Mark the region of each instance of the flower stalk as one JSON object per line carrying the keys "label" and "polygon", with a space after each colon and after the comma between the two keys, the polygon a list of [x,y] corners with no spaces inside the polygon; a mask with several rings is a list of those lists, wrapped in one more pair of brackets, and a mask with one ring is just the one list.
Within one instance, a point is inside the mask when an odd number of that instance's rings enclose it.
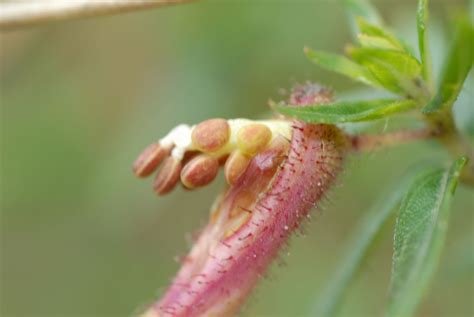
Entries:
{"label": "flower stalk", "polygon": [[389,133],[383,134],[363,134],[351,136],[349,134],[348,138],[350,139],[353,150],[357,151],[364,152],[372,151],[391,146],[398,145],[415,141],[420,140],[424,140],[432,138],[436,136],[438,132],[425,128],[415,130],[407,130],[397,131]]}

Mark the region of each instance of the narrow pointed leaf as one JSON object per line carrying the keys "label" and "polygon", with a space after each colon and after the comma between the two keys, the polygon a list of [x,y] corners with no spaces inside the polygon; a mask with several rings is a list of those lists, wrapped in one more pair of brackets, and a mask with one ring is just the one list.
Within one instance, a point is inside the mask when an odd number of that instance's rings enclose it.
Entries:
{"label": "narrow pointed leaf", "polygon": [[418,176],[401,204],[399,215],[395,227],[393,264],[388,306],[386,316],[391,317],[399,316],[408,317],[413,314],[433,274],[439,260],[447,229],[451,198],[454,193],[462,167],[466,164],[467,159],[463,157],[457,160],[448,170],[440,169],[429,169]]}
{"label": "narrow pointed leaf", "polygon": [[346,9],[346,13],[347,13],[353,34],[356,37],[360,32],[357,25],[356,18],[361,17],[370,22],[379,25],[383,24],[382,18],[380,16],[375,7],[371,4],[369,0],[343,0],[344,5]]}
{"label": "narrow pointed leaf", "polygon": [[445,60],[440,82],[436,95],[430,103],[423,108],[423,113],[430,113],[438,111],[445,111],[451,109],[459,94],[463,86],[463,84],[471,68],[474,56],[474,31],[471,23],[467,19],[460,22],[448,55]]}
{"label": "narrow pointed leaf", "polygon": [[381,230],[398,209],[396,207],[406,193],[406,189],[413,181],[415,171],[412,171],[393,187],[389,195],[384,195],[365,217],[361,222],[349,241],[351,241],[348,247],[346,254],[340,263],[334,275],[329,282],[325,291],[319,299],[315,308],[314,316],[326,317],[335,316],[339,309],[347,292],[349,286],[356,276],[364,260],[367,256]]}
{"label": "narrow pointed leaf", "polygon": [[357,64],[345,57],[340,55],[325,52],[317,51],[307,48],[305,48],[305,53],[308,59],[315,64],[320,66],[325,69],[339,73],[348,77],[352,79],[372,86],[381,87],[376,80],[366,68],[362,66]]}
{"label": "narrow pointed leaf", "polygon": [[383,37],[367,35],[368,34],[359,34],[358,36],[358,40],[360,44],[362,47],[375,48],[382,49],[399,50],[399,47],[395,46],[392,42]]}
{"label": "narrow pointed leaf", "polygon": [[352,102],[342,101],[329,104],[320,104],[312,106],[296,107],[282,103],[276,104],[271,104],[272,108],[285,115],[299,119],[303,121],[315,123],[326,123],[331,124],[349,122],[371,121],[396,114],[409,111],[416,108],[416,103],[410,100],[388,99],[383,99],[379,100],[361,101]]}
{"label": "narrow pointed leaf", "polygon": [[428,0],[418,0],[417,20],[418,42],[421,62],[423,78],[431,85],[432,77],[431,79],[432,73],[431,67],[432,67],[430,54],[428,42],[427,28],[429,11],[428,10]]}
{"label": "narrow pointed leaf", "polygon": [[411,54],[411,48],[401,40],[384,28],[375,24],[370,23],[363,18],[359,17],[356,21],[360,31],[360,33],[368,36],[372,36],[382,38],[391,43],[394,49],[403,51]]}
{"label": "narrow pointed leaf", "polygon": [[348,52],[351,57],[358,63],[365,66],[370,70],[372,74],[383,87],[388,90],[401,95],[408,95],[413,98],[420,94],[420,90],[416,84],[420,82],[421,72],[421,66],[419,62],[410,55],[404,52],[393,50],[389,50],[370,48],[359,48],[351,47]]}

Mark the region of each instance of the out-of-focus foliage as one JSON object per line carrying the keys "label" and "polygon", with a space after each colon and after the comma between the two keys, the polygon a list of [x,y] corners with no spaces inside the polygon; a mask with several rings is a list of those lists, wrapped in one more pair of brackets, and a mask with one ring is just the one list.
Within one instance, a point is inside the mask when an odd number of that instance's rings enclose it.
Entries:
{"label": "out-of-focus foliage", "polygon": [[324,292],[317,302],[314,315],[322,317],[329,316],[334,316],[340,309],[345,297],[348,296],[347,291],[348,287],[362,265],[364,260],[369,254],[370,249],[375,243],[382,230],[394,214],[398,205],[406,193],[406,189],[413,181],[413,176],[419,169],[415,169],[406,174],[402,180],[397,180],[390,190],[379,198],[377,203],[371,209],[361,220],[359,225],[354,231],[352,238],[347,248],[346,253],[338,265],[334,275],[329,281]]}
{"label": "out-of-focus foliage", "polygon": [[472,25],[467,19],[459,21],[455,36],[448,55],[443,64],[443,68],[436,95],[432,101],[423,109],[427,114],[435,111],[449,111],[453,106],[459,94],[463,87],[464,82],[471,68],[474,57],[474,30]]}
{"label": "out-of-focus foliage", "polygon": [[[1,295],[0,314],[6,316],[128,316],[166,287],[179,265],[172,259],[185,253],[194,230],[205,222],[212,201],[222,182],[196,192],[177,191],[168,197],[156,198],[147,183],[133,178],[130,165],[139,150],[180,122],[195,123],[209,117],[245,117],[264,116],[267,112],[266,99],[279,97],[279,89],[307,79],[324,83],[340,91],[358,91],[362,86],[311,65],[301,52],[304,46],[327,51],[340,51],[350,36],[342,6],[336,1],[198,1],[193,4],[124,15],[67,22],[1,34]],[[352,160],[341,182],[345,184],[331,196],[321,212],[315,212],[312,221],[305,226],[303,237],[292,240],[291,252],[279,255],[285,269],[277,268],[259,288],[242,316],[312,316],[313,309],[346,245],[347,234],[390,179],[398,178],[409,165],[423,158],[443,155],[435,146],[414,144]],[[474,214],[468,212],[474,203],[472,193],[460,186],[451,215],[451,227],[439,271],[428,297],[421,308],[420,314],[430,316],[472,316],[474,311],[471,301],[474,274],[472,255]],[[379,316],[387,296],[386,287],[390,276],[391,231],[382,230],[379,247],[362,266],[360,275],[351,286],[351,295],[341,308],[340,316]],[[413,1],[375,1],[392,26],[411,24],[414,20]],[[453,8],[466,6],[466,1],[439,1],[431,1],[430,20],[443,25]],[[454,108],[460,121],[465,119],[473,90],[466,90]],[[446,44],[441,30],[432,43],[438,49]]]}

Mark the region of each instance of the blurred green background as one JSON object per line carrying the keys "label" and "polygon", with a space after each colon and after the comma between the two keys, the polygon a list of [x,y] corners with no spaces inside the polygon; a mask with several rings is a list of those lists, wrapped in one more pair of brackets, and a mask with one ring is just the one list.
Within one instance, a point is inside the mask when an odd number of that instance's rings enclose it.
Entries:
{"label": "blurred green background", "polygon": [[[223,185],[222,178],[207,188],[192,193],[178,189],[169,196],[158,198],[152,192],[150,182],[135,179],[131,172],[131,163],[144,146],[157,139],[178,123],[195,123],[210,117],[260,117],[268,111],[267,100],[281,98],[279,91],[299,81],[309,80],[322,82],[345,94],[355,93],[363,87],[311,65],[302,54],[303,46],[340,52],[351,38],[341,2],[328,0],[300,1],[217,1],[203,0],[195,3],[143,12],[57,23],[1,34],[1,316],[129,316],[162,293],[179,266],[174,258],[187,252],[190,235],[207,221],[209,204]],[[337,187],[305,228],[305,233],[293,239],[244,309],[242,316],[313,316],[315,303],[341,257],[356,223],[380,194],[398,179],[409,166],[421,159],[443,158],[445,154],[434,144],[414,144],[351,158]],[[474,194],[460,185],[454,205],[446,247],[438,273],[419,312],[419,316],[474,316]],[[387,227],[351,289],[341,312],[341,316],[379,316],[383,310],[391,264],[391,227]],[[414,42],[416,1],[374,1],[388,21]],[[446,23],[451,12],[467,7],[467,1],[438,1],[431,2],[434,34],[435,60],[442,56],[449,30]],[[466,113],[473,94],[472,86],[463,93],[457,106],[459,122],[472,132],[472,103],[469,117]]]}

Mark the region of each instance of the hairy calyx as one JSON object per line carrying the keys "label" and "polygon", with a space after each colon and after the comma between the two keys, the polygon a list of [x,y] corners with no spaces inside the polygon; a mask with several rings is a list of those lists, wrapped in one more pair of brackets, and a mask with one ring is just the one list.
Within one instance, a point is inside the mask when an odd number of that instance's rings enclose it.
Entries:
{"label": "hairy calyx", "polygon": [[[140,176],[149,175],[161,161],[165,161],[155,179],[154,188],[160,195],[169,191],[180,181],[186,187],[193,188],[205,185],[215,177],[219,165],[224,164],[225,175],[229,186],[217,200],[212,208],[209,222],[183,262],[180,270],[162,299],[148,309],[144,316],[232,316],[239,308],[292,232],[297,229],[313,207],[317,205],[340,172],[347,147],[346,137],[336,126],[321,124],[309,124],[285,119],[259,122],[212,119],[193,127],[181,128],[183,135],[166,138],[140,156],[134,166],[135,173]],[[294,89],[290,99],[294,106],[327,102],[330,98],[329,91],[315,84],[305,84]]]}

